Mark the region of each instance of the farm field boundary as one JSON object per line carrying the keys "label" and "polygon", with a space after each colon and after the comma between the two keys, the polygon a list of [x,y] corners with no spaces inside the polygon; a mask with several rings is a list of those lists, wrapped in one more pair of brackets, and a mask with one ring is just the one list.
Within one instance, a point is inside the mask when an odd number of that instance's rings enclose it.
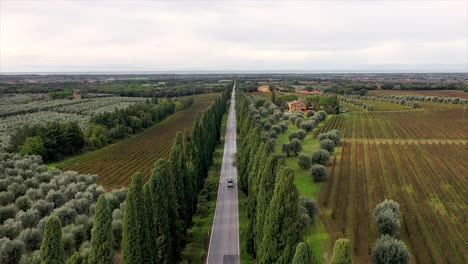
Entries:
{"label": "farm field boundary", "polygon": [[55,165],[57,167],[63,170],[73,170],[81,173],[98,174],[98,183],[108,189],[113,189],[125,186],[129,183],[132,175],[137,172],[141,172],[145,180],[149,175],[155,161],[168,155],[176,133],[185,129],[191,129],[196,116],[205,110],[214,100],[220,94],[211,94],[194,95],[195,102],[190,108],[177,112],[161,122],[139,134],[131,138],[121,141],[98,150],[68,159]]}

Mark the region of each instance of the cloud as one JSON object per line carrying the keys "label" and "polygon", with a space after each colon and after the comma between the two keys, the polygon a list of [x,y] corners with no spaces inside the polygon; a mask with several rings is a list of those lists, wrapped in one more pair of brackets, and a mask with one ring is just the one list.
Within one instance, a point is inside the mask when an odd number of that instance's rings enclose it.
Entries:
{"label": "cloud", "polygon": [[126,70],[130,71],[153,70],[343,70],[388,68],[418,70],[447,70],[468,71],[468,3],[464,1],[273,1],[240,2],[228,1],[174,1],[170,2],[136,1],[0,1],[0,71],[61,71]]}

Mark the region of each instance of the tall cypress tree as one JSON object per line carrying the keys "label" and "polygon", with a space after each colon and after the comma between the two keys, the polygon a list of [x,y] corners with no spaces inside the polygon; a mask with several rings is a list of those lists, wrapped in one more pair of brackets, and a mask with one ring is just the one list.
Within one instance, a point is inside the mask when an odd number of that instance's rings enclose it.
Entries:
{"label": "tall cypress tree", "polygon": [[[189,208],[190,204],[187,203],[186,194],[185,184],[186,184],[185,174],[187,173],[186,169],[186,165],[185,154],[183,151],[183,132],[178,132],[174,141],[171,151],[170,156],[170,160],[172,167],[172,174],[174,178],[174,186],[178,207],[178,212],[179,216],[183,222],[183,227],[185,231],[188,227],[191,217],[189,212]],[[185,232],[183,233],[184,237],[185,237]]]}
{"label": "tall cypress tree", "polygon": [[351,264],[352,262],[351,244],[349,240],[347,239],[337,239],[334,245],[333,254],[331,261],[332,264]]}
{"label": "tall cypress tree", "polygon": [[310,246],[306,243],[305,242],[301,242],[297,245],[296,250],[293,259],[291,263],[292,264],[315,264],[316,260],[312,253]]}
{"label": "tall cypress tree", "polygon": [[279,155],[271,155],[265,165],[266,169],[264,173],[260,176],[259,185],[258,183],[259,188],[258,192],[257,203],[255,230],[255,248],[256,252],[258,252],[263,236],[263,231],[264,223],[269,205],[270,205],[274,190],[276,177],[277,172],[281,166],[284,166],[285,162],[284,158]]}
{"label": "tall cypress tree", "polygon": [[64,256],[64,249],[62,239],[61,224],[58,218],[53,214],[48,220],[45,227],[44,235],[40,253],[41,257],[41,264],[61,264],[65,263]]}
{"label": "tall cypress tree", "polygon": [[253,255],[255,255],[255,238],[256,216],[257,196],[259,187],[258,183],[263,174],[267,173],[268,169],[266,166],[267,160],[274,147],[271,142],[265,142],[267,143],[262,143],[260,148],[255,157],[255,163],[253,166],[252,171],[249,175],[249,185],[248,208],[249,222],[247,230],[247,250]]}
{"label": "tall cypress tree", "polygon": [[152,261],[158,263],[159,255],[158,247],[157,234],[156,210],[155,206],[154,195],[151,186],[151,178],[144,186],[144,193],[147,210],[146,209],[149,228],[149,231],[151,250],[145,254],[151,254]]}
{"label": "tall cypress tree", "polygon": [[91,264],[100,264],[113,263],[114,250],[112,244],[113,239],[112,226],[112,213],[109,206],[108,202],[104,195],[101,195],[98,200],[96,206],[94,221],[91,238],[91,250],[89,259]]}
{"label": "tall cypress tree", "polygon": [[283,167],[278,171],[274,192],[265,221],[262,241],[258,255],[259,263],[264,264],[270,263],[289,264],[291,261],[295,252],[296,246],[299,241],[299,227],[298,223],[299,215],[299,206],[298,202],[299,198],[298,190],[294,184],[294,174],[291,168]]}
{"label": "tall cypress tree", "polygon": [[151,251],[148,222],[143,187],[142,177],[139,173],[132,177],[132,181],[128,190],[125,204],[125,208],[123,228],[122,253],[122,263],[126,264],[137,263],[150,263],[152,254],[146,254]]}

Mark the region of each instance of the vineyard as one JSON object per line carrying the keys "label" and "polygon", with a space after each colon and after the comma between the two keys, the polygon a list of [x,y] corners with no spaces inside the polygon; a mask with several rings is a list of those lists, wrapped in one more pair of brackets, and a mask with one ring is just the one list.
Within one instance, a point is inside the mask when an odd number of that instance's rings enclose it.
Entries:
{"label": "vineyard", "polygon": [[409,248],[415,263],[466,263],[468,259],[466,219],[466,214],[468,201],[465,191],[468,187],[466,160],[468,156],[468,131],[463,109],[430,110],[418,110],[352,113],[333,116],[317,133],[336,128],[341,131],[344,143],[332,160],[328,167],[329,179],[322,187],[319,201],[322,209],[321,218],[332,238],[346,237],[352,239],[354,263],[369,263],[370,253],[378,236],[373,217],[373,208],[384,199],[393,199],[400,204],[403,217],[401,237]]}
{"label": "vineyard", "polygon": [[468,93],[458,90],[371,90],[370,92],[369,90],[369,95],[376,96],[381,94],[398,95],[414,95],[431,96],[452,97],[456,97],[468,99]]}
{"label": "vineyard", "polygon": [[373,226],[372,210],[377,203],[387,198],[397,201],[402,209],[404,220],[402,228],[402,237],[412,250],[412,254],[417,263],[466,263],[468,252],[465,246],[468,233],[461,223],[465,222],[468,199],[462,192],[468,187],[468,169],[463,165],[467,152],[467,144],[434,144],[404,143],[344,143],[341,154],[335,160],[330,170],[330,179],[323,187],[320,200],[324,215],[323,219],[332,237],[349,237],[353,241],[355,258],[358,263],[367,263],[373,243],[377,238],[377,233]]}
{"label": "vineyard", "polygon": [[131,138],[108,146],[99,150],[66,160],[56,165],[59,168],[66,170],[73,170],[83,173],[90,173],[99,175],[98,183],[108,189],[114,189],[126,185],[130,182],[131,176],[139,170],[143,175],[146,180],[155,161],[166,156],[169,152],[175,136],[177,132],[186,129],[190,129],[197,115],[207,108],[219,94],[194,95],[195,102],[190,108],[177,112],[158,124]]}
{"label": "vineyard", "polygon": [[377,139],[450,139],[452,140],[467,139],[468,135],[467,124],[468,114],[463,109],[435,110],[418,110],[378,112],[353,113],[338,115],[335,116],[320,129],[317,133],[325,132],[335,128],[340,130],[344,138]]}

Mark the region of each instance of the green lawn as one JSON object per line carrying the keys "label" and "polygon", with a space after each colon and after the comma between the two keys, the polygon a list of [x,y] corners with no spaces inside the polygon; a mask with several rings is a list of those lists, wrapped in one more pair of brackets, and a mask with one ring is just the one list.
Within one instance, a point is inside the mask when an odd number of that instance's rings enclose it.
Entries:
{"label": "green lawn", "polygon": [[[305,235],[304,239],[311,247],[319,262],[320,263],[326,263],[323,256],[331,254],[332,248],[332,242],[330,237],[319,217],[316,216],[315,223],[311,224]],[[292,154],[291,156],[286,158],[286,165],[294,170],[295,176],[295,183],[299,191],[301,196],[311,198],[315,200],[318,200],[322,183],[315,183],[310,175],[309,169],[303,169],[298,166],[298,156]],[[332,115],[329,115],[325,121],[320,122],[318,126],[312,131],[307,133],[306,138],[302,141],[303,151],[299,154],[303,153],[309,155],[321,148],[320,147],[318,140],[313,136],[318,129],[331,119]],[[285,133],[278,135],[276,146],[275,149],[276,153],[281,153],[281,147],[283,143],[289,142],[289,134],[298,130],[299,130],[294,124],[290,123],[288,129]]]}

